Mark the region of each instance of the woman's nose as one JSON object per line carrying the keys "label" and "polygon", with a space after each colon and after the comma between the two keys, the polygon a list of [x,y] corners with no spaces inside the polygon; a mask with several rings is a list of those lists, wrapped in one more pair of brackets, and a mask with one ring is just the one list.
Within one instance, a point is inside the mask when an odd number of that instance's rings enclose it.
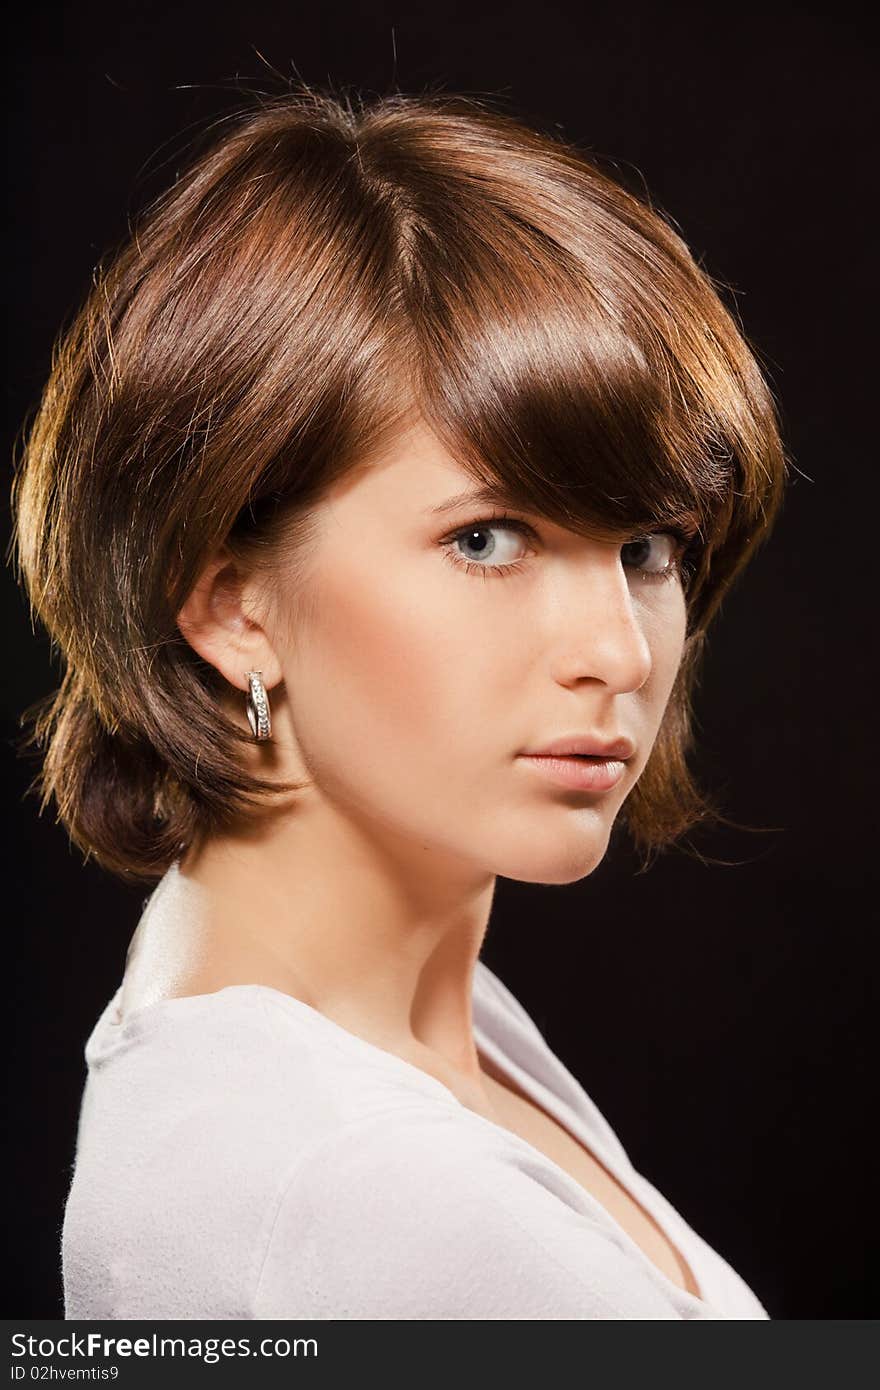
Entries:
{"label": "woman's nose", "polygon": [[627,692],[638,690],[650,676],[652,653],[625,569],[619,560],[608,562],[588,561],[572,569],[555,587],[553,598],[552,645],[554,678],[562,685],[573,684],[585,678],[600,680],[614,691]]}

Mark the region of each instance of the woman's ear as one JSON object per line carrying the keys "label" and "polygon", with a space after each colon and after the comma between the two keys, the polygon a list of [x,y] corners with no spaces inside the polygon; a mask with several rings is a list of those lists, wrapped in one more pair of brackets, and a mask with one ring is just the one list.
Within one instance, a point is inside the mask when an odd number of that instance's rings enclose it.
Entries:
{"label": "woman's ear", "polygon": [[260,670],[265,687],[269,689],[281,681],[282,671],[273,647],[264,629],[252,614],[256,612],[253,584],[244,580],[228,550],[222,546],[204,567],[198,581],[177,615],[178,627],[192,648],[206,661],[213,666],[237,689],[246,691],[248,687],[247,671]]}

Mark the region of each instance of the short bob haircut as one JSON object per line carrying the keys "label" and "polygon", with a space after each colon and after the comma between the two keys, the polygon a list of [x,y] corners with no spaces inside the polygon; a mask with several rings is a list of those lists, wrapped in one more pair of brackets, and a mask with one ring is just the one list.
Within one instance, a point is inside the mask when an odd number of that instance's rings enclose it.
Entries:
{"label": "short bob haircut", "polygon": [[19,579],[64,666],[60,687],[20,716],[42,757],[36,784],[82,852],[128,882],[154,882],[191,841],[265,809],[273,790],[302,786],[252,774],[241,752],[252,736],[221,707],[231,687],[183,638],[175,618],[211,552],[223,542],[259,575],[308,541],[309,506],[352,466],[374,458],[416,410],[476,481],[499,486],[510,503],[588,536],[630,537],[673,526],[688,536],[682,577],[688,614],[683,659],[651,756],[620,812],[643,866],[697,822],[724,820],[695,784],[685,758],[693,742],[691,698],[707,627],[729,587],[773,525],[789,469],[772,392],[716,283],[699,267],[669,219],[572,145],[467,95],[394,93],[353,103],[303,85],[252,101],[214,123],[171,186],[137,219],[128,242],[97,270],[86,303],[56,345],[50,377],[22,449],[12,489]]}

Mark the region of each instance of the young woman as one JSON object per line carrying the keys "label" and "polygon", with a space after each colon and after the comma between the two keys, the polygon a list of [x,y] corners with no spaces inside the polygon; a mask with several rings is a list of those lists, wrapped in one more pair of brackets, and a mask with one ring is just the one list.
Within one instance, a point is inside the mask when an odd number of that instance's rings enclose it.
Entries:
{"label": "young woman", "polygon": [[528,883],[571,884],[594,872],[619,820],[646,861],[712,811],[687,770],[690,696],[710,618],[777,516],[788,468],[772,395],[728,308],[668,221],[573,148],[467,97],[395,95],[352,106],[304,87],[227,118],[105,267],[59,351],[14,487],[18,557],[32,607],[66,660],[61,688],[33,713],[32,741],[44,751],[40,783],[78,847],[113,874],[154,887],[130,946],[124,977],[93,1029],[61,1250],[67,1317],[421,1319],[766,1318],[758,1298],[630,1162],[619,1139],[517,1000],[480,959],[498,875]]}

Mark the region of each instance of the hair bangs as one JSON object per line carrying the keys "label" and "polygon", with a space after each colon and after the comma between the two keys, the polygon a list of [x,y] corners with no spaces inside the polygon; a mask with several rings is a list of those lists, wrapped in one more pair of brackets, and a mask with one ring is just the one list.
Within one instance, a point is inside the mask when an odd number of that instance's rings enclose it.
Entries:
{"label": "hair bangs", "polygon": [[477,479],[502,485],[514,504],[582,533],[616,535],[645,527],[675,524],[691,535],[707,534],[732,481],[731,451],[723,420],[700,412],[686,365],[676,355],[672,323],[639,323],[620,293],[624,312],[616,312],[585,278],[540,255],[544,246],[507,248],[499,236],[497,256],[473,256],[474,246],[461,246],[434,283],[435,296],[421,305],[416,325],[420,348],[420,379],[415,389],[434,426]]}

